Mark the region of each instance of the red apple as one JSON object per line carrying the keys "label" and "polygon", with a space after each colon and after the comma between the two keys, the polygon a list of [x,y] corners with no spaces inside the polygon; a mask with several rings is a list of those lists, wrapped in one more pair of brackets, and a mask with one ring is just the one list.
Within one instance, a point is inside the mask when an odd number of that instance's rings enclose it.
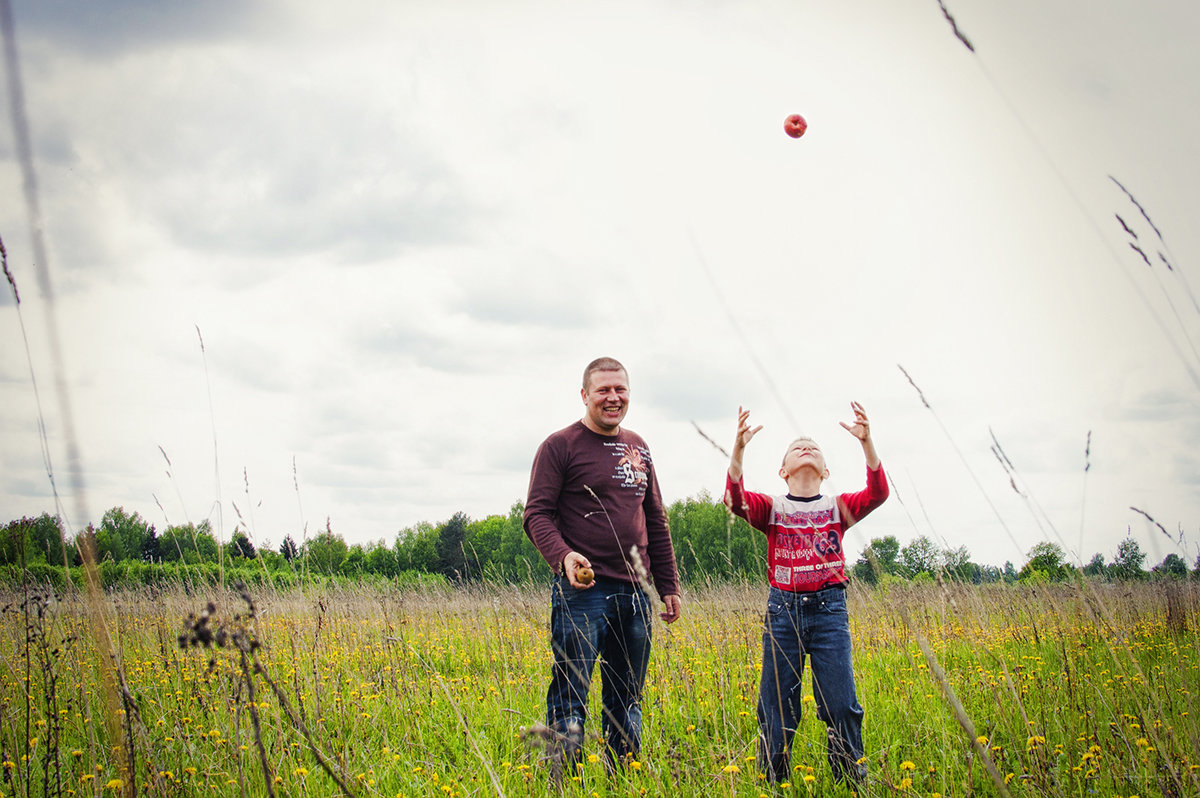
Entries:
{"label": "red apple", "polygon": [[792,114],[785,119],[784,129],[787,134],[794,138],[799,138],[804,134],[807,128],[807,122],[800,114]]}

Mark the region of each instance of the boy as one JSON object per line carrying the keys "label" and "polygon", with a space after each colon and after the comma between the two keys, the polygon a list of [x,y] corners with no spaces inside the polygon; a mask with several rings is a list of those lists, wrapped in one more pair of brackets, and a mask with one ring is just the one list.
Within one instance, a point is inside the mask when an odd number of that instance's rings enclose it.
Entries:
{"label": "boy", "polygon": [[775,497],[744,491],[742,461],[745,447],[763,427],[749,428],[748,412],[739,407],[738,430],[728,469],[725,502],[733,512],[767,535],[770,590],[764,624],[762,673],[757,711],[760,725],[759,766],[775,782],[788,780],[792,739],[800,718],[802,681],[805,657],[811,657],[813,688],[818,716],[827,726],[828,757],[835,779],[857,782],[866,777],[861,734],[863,711],[856,698],[845,590],[847,580],[842,540],[844,531],[881,504],[888,496],[888,485],[871,437],[868,419],[860,403],[851,402],[855,423],[838,422],[861,442],[867,466],[867,487],[859,492],[824,497],[819,491],[829,472],[819,447],[810,438],[799,438],[788,446],[779,474],[787,482],[788,494]]}

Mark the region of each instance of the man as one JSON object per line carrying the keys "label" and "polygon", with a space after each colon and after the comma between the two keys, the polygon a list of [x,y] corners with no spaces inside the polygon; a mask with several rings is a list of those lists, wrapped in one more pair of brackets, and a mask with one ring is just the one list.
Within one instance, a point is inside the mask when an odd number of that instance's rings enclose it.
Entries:
{"label": "man", "polygon": [[556,735],[551,758],[552,777],[558,782],[580,762],[590,680],[598,657],[601,661],[602,727],[609,762],[621,763],[639,755],[642,720],[641,701],[651,645],[651,603],[642,586],[650,575],[666,609],[659,616],[668,624],[680,618],[681,608],[675,556],[652,458],[643,438],[621,426],[630,404],[627,370],[613,358],[599,358],[584,370],[581,397],[586,410],[581,420],[547,437],[534,458],[524,517],[524,530],[555,573],[551,606],[552,677],[547,696],[547,724]]}

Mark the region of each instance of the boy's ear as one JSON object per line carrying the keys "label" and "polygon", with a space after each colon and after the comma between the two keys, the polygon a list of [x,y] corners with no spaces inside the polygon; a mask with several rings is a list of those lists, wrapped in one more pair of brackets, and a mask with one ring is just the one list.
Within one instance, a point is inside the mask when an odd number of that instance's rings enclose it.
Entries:
{"label": "boy's ear", "polygon": [[782,465],[779,470],[779,476],[786,481],[788,479],[788,475],[786,470]]}

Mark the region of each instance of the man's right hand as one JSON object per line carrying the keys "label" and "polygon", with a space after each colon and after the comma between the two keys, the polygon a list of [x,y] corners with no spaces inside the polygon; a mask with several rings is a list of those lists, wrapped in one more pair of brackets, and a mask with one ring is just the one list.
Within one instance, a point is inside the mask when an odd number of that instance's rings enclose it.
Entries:
{"label": "man's right hand", "polygon": [[591,568],[590,561],[583,555],[577,552],[573,551],[566,555],[563,561],[563,571],[572,586],[577,589],[590,589],[594,584],[594,580],[585,584],[578,581],[577,573],[579,568]]}

